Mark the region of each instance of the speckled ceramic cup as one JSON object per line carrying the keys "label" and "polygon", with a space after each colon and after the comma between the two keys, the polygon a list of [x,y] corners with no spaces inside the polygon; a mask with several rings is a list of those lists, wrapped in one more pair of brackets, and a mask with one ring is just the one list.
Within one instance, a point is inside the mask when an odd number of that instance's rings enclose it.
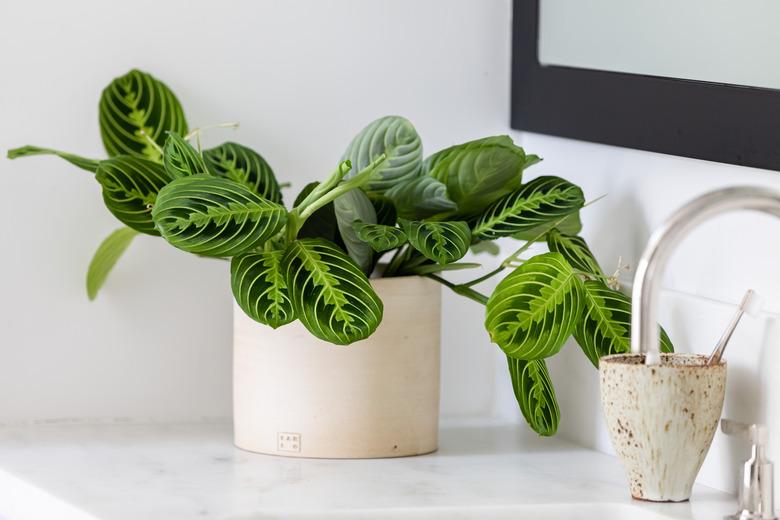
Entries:
{"label": "speckled ceramic cup", "polygon": [[708,451],[720,418],[725,393],[726,373],[726,362],[707,367],[705,356],[684,354],[662,354],[662,365],[645,366],[643,354],[620,354],[601,358],[599,368],[602,406],[613,445],[624,466],[629,481],[632,496],[637,499],[664,502],[688,501],[696,477]]}

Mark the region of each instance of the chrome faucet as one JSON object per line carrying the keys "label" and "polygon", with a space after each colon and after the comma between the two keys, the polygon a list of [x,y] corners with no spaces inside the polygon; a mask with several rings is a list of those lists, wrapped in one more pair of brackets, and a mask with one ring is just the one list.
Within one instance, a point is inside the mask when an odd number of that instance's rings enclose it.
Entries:
{"label": "chrome faucet", "polygon": [[719,214],[740,210],[754,210],[764,212],[780,218],[780,192],[760,187],[735,187],[713,191],[695,199],[678,210],[656,231],[652,235],[637,267],[632,296],[631,338],[632,352],[645,354],[645,364],[660,364],[659,343],[659,331],[657,315],[660,284],[669,258],[681,240],[700,224]]}
{"label": "chrome faucet", "polygon": [[751,456],[743,465],[738,493],[738,510],[734,515],[728,516],[725,520],[777,520],[774,511],[773,463],[766,458],[767,429],[764,425],[754,424],[748,425],[724,419],[720,422],[722,430],[725,434],[740,436],[749,441],[751,445]]}

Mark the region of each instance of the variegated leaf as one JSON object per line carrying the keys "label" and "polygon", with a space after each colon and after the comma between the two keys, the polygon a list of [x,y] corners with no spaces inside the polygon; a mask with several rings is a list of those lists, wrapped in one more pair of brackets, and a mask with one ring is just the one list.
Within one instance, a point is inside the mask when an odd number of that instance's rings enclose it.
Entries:
{"label": "variegated leaf", "polygon": [[277,328],[294,320],[295,316],[288,290],[282,262],[284,251],[280,250],[274,250],[258,253],[248,253],[233,257],[231,264],[231,285],[233,294],[237,303],[249,317],[261,323]]}
{"label": "variegated leaf", "polygon": [[359,238],[353,226],[354,221],[359,220],[372,224],[376,223],[377,216],[373,205],[366,194],[360,189],[355,188],[345,193],[334,200],[334,210],[340,235],[348,254],[359,266],[364,273],[369,274],[373,267],[373,259],[374,255],[371,246]]}
{"label": "variegated leaf", "polygon": [[208,174],[203,158],[185,139],[175,132],[169,132],[163,150],[163,163],[166,171],[172,179],[199,174]]}
{"label": "variegated leaf", "polygon": [[[99,105],[99,116],[101,135],[108,156],[131,155],[148,159],[158,162],[162,161],[160,149],[164,144],[167,136],[166,132],[170,131],[185,135],[187,131],[187,124],[181,105],[171,90],[164,84],[147,73],[135,69],[124,75],[113,80],[102,93]],[[151,140],[158,146],[152,145]]]}
{"label": "variegated leaf", "polygon": [[[631,335],[630,331],[631,313],[631,301],[629,297],[617,291],[610,289],[600,281],[586,281],[583,285],[583,294],[584,308],[574,330],[574,337],[591,363],[597,368],[601,357],[612,354],[627,353],[631,352]],[[674,352],[673,346],[667,333],[661,327],[661,338],[660,343],[662,352]]]}
{"label": "variegated leaf", "polygon": [[582,283],[572,268],[559,253],[546,253],[532,258],[522,264],[499,283],[487,302],[485,326],[493,342],[497,343],[508,356],[526,360],[546,358],[557,353],[574,330],[583,308]]}
{"label": "variegated leaf", "polygon": [[580,210],[565,217],[559,221],[554,221],[542,224],[536,227],[525,230],[511,235],[514,239],[526,241],[545,241],[546,233],[554,228],[565,234],[572,235],[576,235],[582,231],[582,223],[580,217]]}
{"label": "variegated leaf", "polygon": [[377,252],[382,252],[396,248],[406,243],[407,238],[403,230],[397,227],[378,224],[365,223],[359,220],[355,220],[353,226],[358,238],[368,244]]}
{"label": "variegated leaf", "polygon": [[126,227],[122,227],[113,232],[100,244],[93,257],[89,265],[87,274],[86,283],[88,296],[90,300],[94,300],[109,274],[119,259],[138,233],[136,230]]}
{"label": "variegated leaf", "polygon": [[509,136],[495,136],[472,141],[451,147],[436,153],[425,160],[422,171],[446,185],[449,198],[458,206],[454,215],[470,218],[481,214],[490,204],[520,188],[522,180],[522,173],[527,164],[531,164],[523,149],[515,145]]}
{"label": "variegated leaf", "polygon": [[537,228],[546,224],[552,224],[577,211],[584,205],[584,197],[581,189],[573,184],[558,177],[544,176],[533,180],[512,193],[495,202],[482,214],[473,226],[473,234],[481,239],[493,239]]}
{"label": "variegated leaf", "polygon": [[384,153],[387,157],[387,161],[367,187],[368,192],[382,193],[391,188],[419,176],[422,163],[422,144],[420,138],[412,124],[404,118],[399,116],[385,116],[370,123],[355,136],[343,155],[342,160],[350,160],[352,164],[352,171],[345,177],[348,178],[367,167],[380,155]]}
{"label": "variegated leaf", "polygon": [[597,275],[604,275],[595,257],[589,248],[585,240],[578,236],[574,236],[561,233],[558,229],[553,229],[546,234],[549,251],[560,253],[574,269],[578,269],[586,273]]}
{"label": "variegated leaf", "polygon": [[227,142],[217,147],[209,149],[203,151],[203,157],[209,172],[216,176],[227,178],[245,185],[252,191],[270,201],[280,204],[282,203],[282,196],[279,184],[270,166],[262,156],[248,147],[232,142]]}
{"label": "variegated leaf", "polygon": [[344,345],[367,338],[374,332],[382,319],[383,305],[371,286],[367,278],[355,263],[331,242],[321,239],[301,239],[293,242],[288,246],[283,261],[288,288],[296,316],[314,336],[334,344]]}
{"label": "variegated leaf", "polygon": [[287,213],[284,207],[264,199],[241,184],[231,180],[207,175],[194,175],[174,180],[161,190],[152,212],[154,222],[164,238],[173,246],[189,252],[205,256],[234,256],[258,247],[281,230],[286,223]]}
{"label": "variegated leaf", "polygon": [[399,217],[410,219],[424,219],[442,213],[449,213],[457,210],[457,206],[449,197],[447,193],[447,187],[441,182],[431,177],[426,175],[395,186],[384,194],[393,201]]}
{"label": "variegated leaf", "polygon": [[442,265],[457,261],[467,253],[471,242],[471,235],[468,224],[462,221],[411,221],[400,218],[399,222],[407,237],[409,243],[427,258]]}
{"label": "variegated leaf", "polygon": [[560,412],[552,382],[545,361],[541,359],[527,361],[510,357],[507,357],[510,375],[515,396],[525,420],[533,430],[542,436],[552,436],[557,432],[560,416]]}
{"label": "variegated leaf", "polygon": [[129,227],[142,233],[156,236],[160,234],[153,221],[151,212],[159,192],[170,180],[162,165],[147,159],[133,156],[121,155],[100,162],[96,175],[96,180],[101,184],[104,203],[112,214]]}

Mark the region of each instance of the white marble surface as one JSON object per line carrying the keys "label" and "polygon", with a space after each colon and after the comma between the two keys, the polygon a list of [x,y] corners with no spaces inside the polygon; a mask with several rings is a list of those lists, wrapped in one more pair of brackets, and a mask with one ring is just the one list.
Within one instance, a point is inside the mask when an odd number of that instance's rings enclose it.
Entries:
{"label": "white marble surface", "polygon": [[319,518],[497,519],[530,517],[551,519],[580,518],[652,520],[666,518],[702,520],[721,517],[734,509],[733,497],[705,487],[696,487],[691,503],[658,505],[631,501],[617,459],[552,439],[542,439],[523,433],[524,427],[491,421],[443,422],[439,452],[430,455],[410,458],[363,460],[329,460],[291,459],[247,453],[232,447],[229,423],[169,424],[48,424],[0,427],[0,519],[129,520]]}

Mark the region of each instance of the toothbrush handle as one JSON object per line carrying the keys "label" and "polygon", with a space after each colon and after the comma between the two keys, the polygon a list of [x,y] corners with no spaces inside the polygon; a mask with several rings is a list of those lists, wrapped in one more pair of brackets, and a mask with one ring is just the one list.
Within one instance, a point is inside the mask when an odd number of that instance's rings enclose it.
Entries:
{"label": "toothbrush handle", "polygon": [[707,365],[715,365],[719,363],[722,357],[724,351],[744,312],[741,308],[734,316],[726,330],[725,330],[718,343],[716,348],[707,361]]}

